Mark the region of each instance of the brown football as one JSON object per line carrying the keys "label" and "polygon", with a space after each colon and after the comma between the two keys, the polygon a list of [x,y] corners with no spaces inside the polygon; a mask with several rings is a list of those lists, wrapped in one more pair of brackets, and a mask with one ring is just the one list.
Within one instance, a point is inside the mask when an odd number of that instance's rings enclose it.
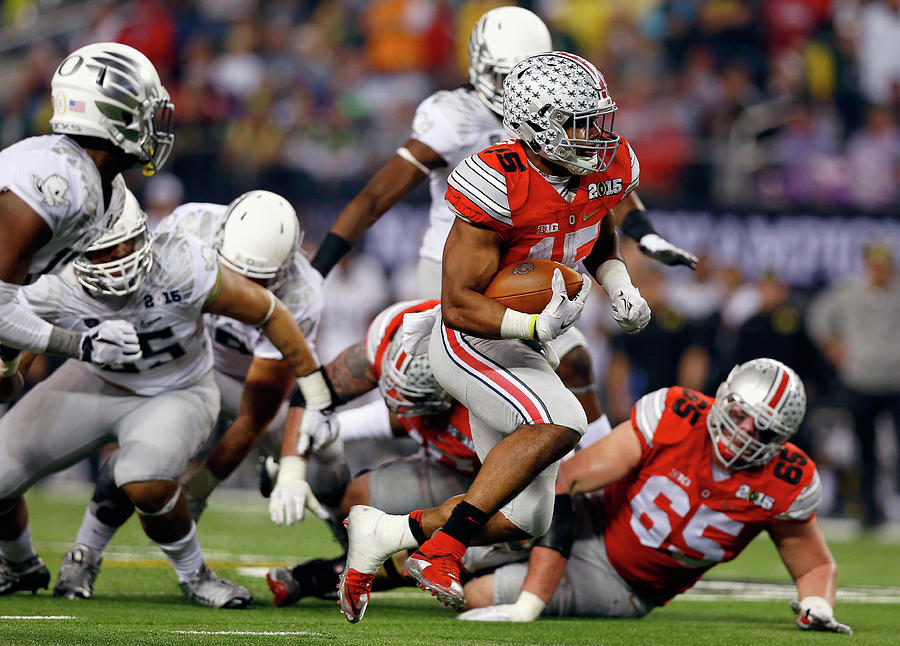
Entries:
{"label": "brown football", "polygon": [[514,310],[533,314],[540,313],[550,300],[552,293],[551,281],[554,269],[559,268],[562,272],[569,298],[574,298],[582,287],[582,277],[578,272],[560,263],[543,259],[530,259],[501,268],[491,281],[484,293],[488,297]]}

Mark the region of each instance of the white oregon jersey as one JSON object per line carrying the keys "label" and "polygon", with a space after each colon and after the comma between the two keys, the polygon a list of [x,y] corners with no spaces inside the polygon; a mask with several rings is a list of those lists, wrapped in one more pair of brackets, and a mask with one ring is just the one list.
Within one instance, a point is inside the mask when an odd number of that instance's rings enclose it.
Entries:
{"label": "white oregon jersey", "polygon": [[417,108],[412,126],[412,137],[430,147],[446,161],[448,165],[432,170],[429,175],[431,202],[428,225],[420,249],[420,256],[441,262],[444,244],[454,219],[444,199],[449,175],[463,159],[509,137],[502,125],[500,118],[481,101],[473,88],[467,85],[451,91],[438,91],[427,98]]}
{"label": "white oregon jersey", "polygon": [[0,193],[9,190],[31,207],[48,225],[52,233],[50,241],[35,253],[30,265],[28,282],[41,274],[59,272],[72,259],[110,228],[124,208],[125,182],[121,175],[114,177],[109,208],[105,210],[100,174],[92,159],[74,140],[64,135],[54,134],[27,138],[0,151]]}
{"label": "white oregon jersey", "polygon": [[216,252],[196,237],[165,233],[153,238],[153,264],[149,274],[135,292],[121,297],[94,297],[78,281],[70,264],[60,275],[43,277],[19,291],[19,300],[43,319],[70,330],[85,331],[105,320],[123,319],[135,324],[143,355],[140,361],[117,368],[103,368],[90,364],[90,369],[105,380],[139,395],[149,396],[194,385],[212,368],[213,362],[210,339],[203,324],[202,307],[217,285],[219,270]]}
{"label": "white oregon jersey", "polygon": [[[266,359],[280,360],[282,355],[258,328],[222,316],[206,315],[206,324],[212,336],[216,370],[233,377],[243,380],[254,356]],[[301,329],[312,351],[324,305],[322,276],[312,268],[307,258],[301,251],[297,250],[285,275],[271,290],[283,302]],[[156,230],[159,233],[172,230],[197,236],[209,244],[214,245],[227,211],[227,205],[204,203],[188,203],[180,206],[160,222]]]}

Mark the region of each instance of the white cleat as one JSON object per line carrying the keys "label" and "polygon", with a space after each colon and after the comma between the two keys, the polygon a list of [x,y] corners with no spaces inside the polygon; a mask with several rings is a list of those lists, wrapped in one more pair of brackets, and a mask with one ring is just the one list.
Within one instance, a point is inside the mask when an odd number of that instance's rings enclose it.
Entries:
{"label": "white cleat", "polygon": [[349,542],[346,567],[341,577],[339,587],[339,602],[343,613],[349,622],[355,623],[361,620],[368,604],[371,585],[379,568],[386,559],[397,551],[404,549],[402,532],[396,532],[396,522],[402,518],[389,515],[373,507],[358,505],[351,508],[349,515],[344,522],[347,528]]}

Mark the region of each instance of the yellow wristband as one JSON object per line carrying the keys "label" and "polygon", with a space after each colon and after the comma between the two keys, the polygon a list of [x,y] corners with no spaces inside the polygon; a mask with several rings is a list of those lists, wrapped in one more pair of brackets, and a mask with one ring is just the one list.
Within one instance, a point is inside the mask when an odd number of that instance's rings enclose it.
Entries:
{"label": "yellow wristband", "polygon": [[529,333],[531,339],[535,339],[535,331],[537,316],[537,314],[533,314],[531,317]]}

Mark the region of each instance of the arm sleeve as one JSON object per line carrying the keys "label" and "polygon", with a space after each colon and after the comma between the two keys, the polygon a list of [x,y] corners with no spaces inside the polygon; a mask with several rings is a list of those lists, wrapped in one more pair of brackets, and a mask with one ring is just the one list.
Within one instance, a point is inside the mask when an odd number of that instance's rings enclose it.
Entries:
{"label": "arm sleeve", "polygon": [[40,318],[28,308],[18,296],[21,286],[0,281],[0,342],[5,346],[31,351],[38,354],[46,352],[48,346],[53,325]]}

